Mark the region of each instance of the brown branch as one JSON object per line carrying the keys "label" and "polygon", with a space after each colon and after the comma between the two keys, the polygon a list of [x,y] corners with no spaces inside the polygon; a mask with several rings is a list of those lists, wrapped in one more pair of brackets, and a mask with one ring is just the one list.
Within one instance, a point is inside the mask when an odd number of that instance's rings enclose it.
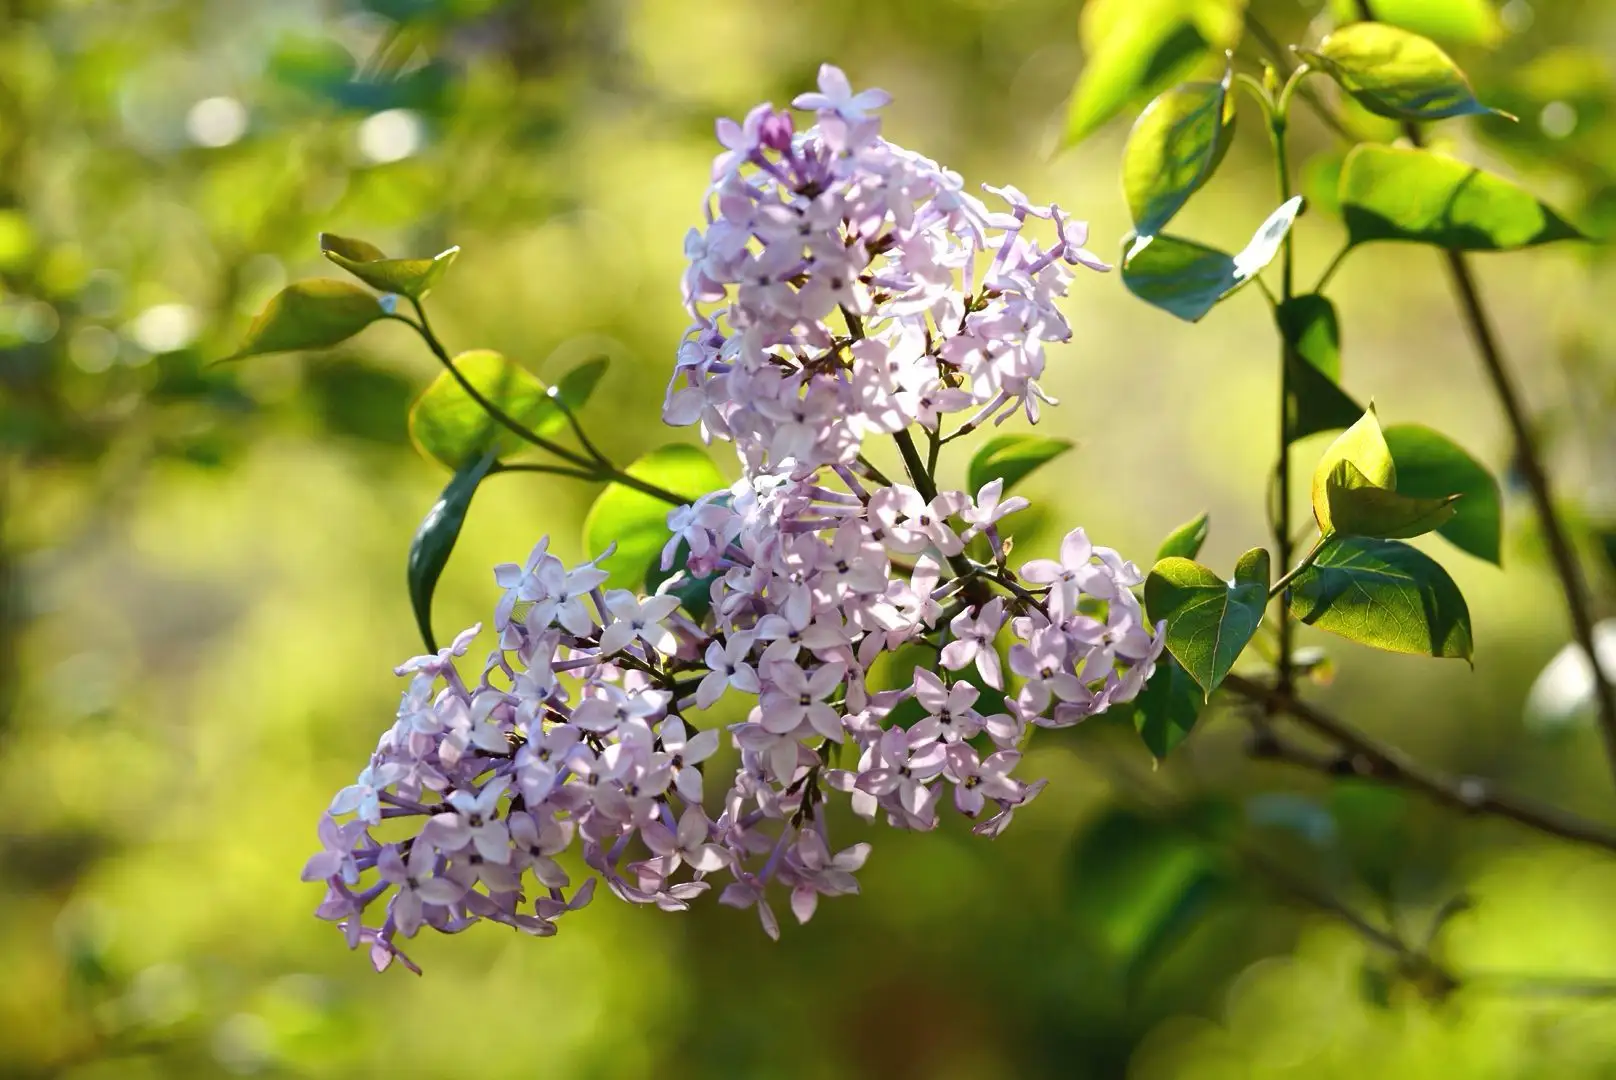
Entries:
{"label": "brown branch", "polygon": [[1326,712],[1278,689],[1237,675],[1229,675],[1222,686],[1276,713],[1283,713],[1337,745],[1340,752],[1335,756],[1315,754],[1260,733],[1254,748],[1258,755],[1335,776],[1353,776],[1422,793],[1463,813],[1504,818],[1546,834],[1616,852],[1616,830],[1548,804],[1501,792],[1491,780],[1474,776],[1453,776],[1424,766],[1396,748],[1377,741]]}

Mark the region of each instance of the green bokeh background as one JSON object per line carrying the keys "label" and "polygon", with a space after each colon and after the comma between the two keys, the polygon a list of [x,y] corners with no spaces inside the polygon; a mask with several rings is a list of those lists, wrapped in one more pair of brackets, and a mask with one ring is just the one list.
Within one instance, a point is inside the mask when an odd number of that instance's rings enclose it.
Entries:
{"label": "green bokeh background", "polygon": [[[126,0],[5,0],[0,6],[0,596],[0,1077],[585,1077],[1571,1077],[1616,1075],[1616,1003],[1599,987],[1571,995],[1548,979],[1616,976],[1616,859],[1370,788],[1327,784],[1246,759],[1241,718],[1216,714],[1158,771],[1125,723],[1106,719],[1037,740],[1023,772],[1052,784],[992,843],[954,826],[916,837],[839,822],[840,836],[875,842],[862,887],[772,944],[749,915],[708,903],[677,917],[604,898],[541,941],[485,926],[457,938],[422,938],[412,952],[427,975],[378,974],[311,913],[321,890],[297,880],[329,794],[352,779],[397,704],[390,667],[419,648],[402,580],[407,541],[447,475],[408,446],[404,412],[434,365],[402,326],[377,326],[337,352],[210,367],[282,282],[336,272],[316,257],[319,230],[362,236],[399,255],[464,247],[431,307],[450,348],[497,348],[549,379],[596,355],[613,361],[583,420],[620,462],[688,433],[660,426],[661,391],[683,328],[681,238],[700,213],[715,119],[807,89],[822,59],[895,93],[886,133],[982,182],[1010,183],[1092,220],[1094,248],[1113,253],[1128,224],[1116,176],[1125,119],[1061,157],[1049,154],[1081,58],[1077,0],[544,0]],[[1426,540],[1471,599],[1475,669],[1330,642],[1336,677],[1309,693],[1364,728],[1420,756],[1610,820],[1616,811],[1596,734],[1584,725],[1536,732],[1522,719],[1527,687],[1566,638],[1564,610],[1435,252],[1386,245],[1357,252],[1338,276],[1347,386],[1386,420],[1439,427],[1507,478],[1505,571]],[[1274,451],[1277,355],[1265,305],[1250,291],[1188,327],[1131,299],[1115,277],[1081,277],[1067,305],[1075,338],[1050,356],[1048,431],[1079,446],[1024,486],[1041,508],[1018,539],[1018,554],[1045,553],[1072,523],[1144,563],[1167,530],[1205,508],[1214,522],[1204,561],[1221,568],[1264,539],[1263,479]],[[1476,260],[1483,288],[1534,412],[1605,615],[1616,601],[1603,541],[1616,517],[1612,274],[1597,249],[1561,247]],[[1455,48],[1484,98],[1521,114],[1522,124],[1443,125],[1437,140],[1527,183],[1596,231],[1616,219],[1615,9],[1597,0],[1511,1],[1497,49]],[[482,490],[439,593],[439,632],[485,618],[495,598],[489,566],[523,556],[541,533],[572,559],[592,490],[575,482],[513,474]],[[1233,835],[1418,942],[1434,912],[1461,892],[1476,904],[1442,931],[1440,957],[1473,984],[1432,1001],[1347,928],[1229,855]],[[1275,203],[1260,125],[1247,123],[1226,163],[1174,230],[1236,248]],[[1298,225],[1301,280],[1322,270],[1343,235],[1324,197]],[[1283,41],[1303,41],[1317,5],[1261,0],[1252,9]],[[1329,132],[1304,115],[1295,135],[1306,178],[1328,175]],[[218,142],[193,105],[220,96],[245,107],[240,138]]]}

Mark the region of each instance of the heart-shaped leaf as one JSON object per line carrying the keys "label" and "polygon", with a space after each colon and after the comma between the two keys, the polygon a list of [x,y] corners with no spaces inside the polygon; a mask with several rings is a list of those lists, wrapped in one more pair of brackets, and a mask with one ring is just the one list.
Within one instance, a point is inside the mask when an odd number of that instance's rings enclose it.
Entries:
{"label": "heart-shaped leaf", "polygon": [[394,293],[418,300],[424,298],[444,275],[459,253],[458,246],[452,247],[431,258],[401,259],[388,258],[381,250],[366,242],[323,232],[320,236],[321,251],[326,258],[367,284],[385,293]]}
{"label": "heart-shaped leaf", "polygon": [[[661,552],[671,535],[666,521],[671,508],[665,501],[614,481],[603,490],[589,510],[584,523],[585,550],[596,555],[615,542],[615,553],[599,564],[611,573],[611,587],[635,588],[645,580],[648,568],[660,561]],[[661,447],[635,461],[627,470],[632,477],[655,484],[692,501],[727,484],[705,451],[682,443]]]}
{"label": "heart-shaped leaf", "polygon": [[1309,63],[1331,75],[1359,104],[1379,115],[1402,120],[1421,121],[1494,112],[1477,101],[1462,71],[1437,44],[1417,34],[1378,22],[1358,22],[1329,34],[1314,51],[1298,50]]}
{"label": "heart-shaped leaf", "polygon": [[1234,257],[1206,245],[1165,234],[1134,239],[1123,257],[1122,276],[1125,286],[1139,298],[1186,321],[1197,322],[1219,302],[1247,283],[1274,259],[1302,204],[1299,197],[1287,201],[1264,222],[1245,249]]}
{"label": "heart-shaped leaf", "polygon": [[1170,653],[1159,658],[1155,670],[1133,702],[1133,718],[1137,729],[1147,748],[1156,759],[1162,760],[1188,736],[1198,719],[1204,704],[1203,694],[1199,686]]}
{"label": "heart-shaped leaf", "polygon": [[1278,306],[1276,317],[1281,332],[1290,346],[1286,358],[1288,378],[1287,439],[1294,441],[1318,432],[1351,426],[1365,411],[1339,386],[1340,368],[1339,326],[1334,305],[1322,295],[1310,294],[1296,297]]}
{"label": "heart-shaped leaf", "polygon": [[[529,443],[490,417],[449,371],[442,372],[414,403],[409,416],[409,432],[420,452],[454,470],[492,447],[497,456],[506,456],[527,447]],[[516,421],[542,435],[565,422],[541,381],[521,366],[492,350],[475,350],[460,354],[452,362],[461,375],[484,397]]]}
{"label": "heart-shaped leaf", "polygon": [[1170,89],[1153,100],[1134,124],[1123,152],[1122,171],[1123,189],[1138,236],[1154,236],[1176,215],[1193,193],[1209,179],[1232,140],[1234,113],[1228,101],[1232,72],[1219,81],[1188,83]]}
{"label": "heart-shaped leaf", "polygon": [[1398,492],[1410,496],[1433,498],[1449,493],[1462,496],[1454,506],[1455,514],[1436,531],[1460,549],[1496,565],[1501,565],[1501,496],[1498,481],[1486,467],[1442,434],[1422,425],[1405,424],[1385,428],[1384,436],[1396,466]]}
{"label": "heart-shaped leaf", "polygon": [[1215,572],[1188,559],[1172,557],[1156,563],[1145,584],[1145,601],[1151,620],[1166,620],[1166,646],[1208,696],[1223,680],[1258,627],[1268,600],[1270,558],[1264,549],[1252,549],[1237,562],[1234,581],[1224,581]]}
{"label": "heart-shaped leaf", "polygon": [[999,477],[1004,480],[1004,492],[1008,491],[1033,471],[1071,449],[1073,445],[1071,441],[1058,438],[1021,434],[995,437],[981,446],[973,457],[968,468],[968,485],[971,492],[977,492],[984,485]]}
{"label": "heart-shaped leaf", "polygon": [[1339,460],[1332,468],[1325,482],[1325,495],[1328,502],[1331,528],[1335,534],[1397,539],[1418,536],[1438,528],[1454,517],[1457,493],[1439,497],[1417,498],[1372,484],[1350,460]]}
{"label": "heart-shaped leaf", "polygon": [[1397,652],[1469,659],[1473,650],[1469,612],[1461,592],[1442,567],[1421,552],[1399,541],[1347,536],[1328,543],[1316,561],[1293,580],[1288,589],[1290,613],[1300,621],[1374,647]]}
{"label": "heart-shaped leaf", "polygon": [[388,313],[373,294],[345,282],[328,279],[313,279],[294,283],[277,294],[251,324],[240,348],[228,360],[275,352],[328,348],[344,341]]}
{"label": "heart-shaped leaf", "polygon": [[1173,557],[1193,559],[1197,556],[1208,534],[1209,528],[1209,514],[1204,513],[1177,528],[1165,538],[1157,552],[1157,561]]}
{"label": "heart-shaped leaf", "polygon": [[1364,144],[1350,152],[1343,166],[1339,191],[1342,211],[1352,245],[1381,240],[1418,242],[1459,251],[1504,251],[1566,239],[1587,239],[1583,234],[1524,189],[1467,163],[1424,149],[1396,148]]}
{"label": "heart-shaped leaf", "polygon": [[497,459],[490,451],[468,463],[453,476],[418,528],[409,548],[407,567],[408,589],[414,613],[427,651],[436,652],[437,648],[431,622],[431,607],[436,585],[455,545],[477,488]]}

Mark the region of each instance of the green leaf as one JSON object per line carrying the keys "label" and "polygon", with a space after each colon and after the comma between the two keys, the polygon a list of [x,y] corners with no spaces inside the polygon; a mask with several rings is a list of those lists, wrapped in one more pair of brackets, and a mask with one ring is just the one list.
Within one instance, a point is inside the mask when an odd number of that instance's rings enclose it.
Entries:
{"label": "green leaf", "polygon": [[1352,245],[1381,240],[1418,242],[1458,251],[1504,251],[1567,239],[1587,239],[1583,234],[1524,189],[1467,163],[1423,149],[1396,148],[1364,144],[1351,151],[1343,167],[1340,184],[1342,211]]}
{"label": "green leaf", "polygon": [[431,605],[436,585],[455,545],[476,490],[495,462],[496,456],[490,452],[469,462],[454,475],[418,527],[409,549],[407,567],[408,590],[418,625],[428,652],[436,652],[437,648],[431,624]]}
{"label": "green leaf", "polygon": [[1207,536],[1209,529],[1209,513],[1204,513],[1175,529],[1163,541],[1156,555],[1157,561],[1172,557],[1194,559],[1198,554]]}
{"label": "green leaf", "polygon": [[1279,306],[1275,314],[1280,330],[1291,347],[1286,358],[1288,376],[1287,437],[1292,442],[1318,432],[1351,426],[1365,410],[1339,387],[1340,369],[1339,323],[1333,303],[1321,295],[1309,294],[1295,297]]}
{"label": "green leaf", "polygon": [[1177,213],[1194,193],[1209,179],[1233,139],[1234,113],[1228,97],[1233,72],[1228,72],[1221,81],[1188,83],[1173,88],[1155,98],[1134,123],[1123,152],[1122,179],[1124,192],[1138,236],[1155,236]]}
{"label": "green leaf", "polygon": [[1333,529],[1327,486],[1338,462],[1349,461],[1364,479],[1364,485],[1396,491],[1395,466],[1372,406],[1324,451],[1314,471],[1311,487],[1312,508],[1321,534],[1328,535]]}
{"label": "green leaf", "polygon": [[[589,510],[584,523],[584,549],[594,556],[615,542],[617,546],[613,555],[599,564],[611,573],[610,587],[634,588],[644,581],[648,568],[659,561],[661,550],[671,535],[666,523],[671,506],[664,501],[614,481],[604,489]],[[697,447],[675,443],[658,449],[633,462],[626,470],[631,476],[661,486],[692,501],[727,484],[707,454]]]}
{"label": "green leaf", "polygon": [[1385,428],[1384,435],[1396,467],[1398,492],[1419,497],[1436,497],[1449,492],[1463,496],[1455,505],[1456,514],[1436,531],[1460,549],[1494,564],[1501,565],[1502,515],[1500,485],[1491,472],[1462,448],[1434,430],[1414,423]]}
{"label": "green leaf", "polygon": [[1287,201],[1264,222],[1245,249],[1234,257],[1206,245],[1165,234],[1134,238],[1123,259],[1122,276],[1125,286],[1140,299],[1188,322],[1199,321],[1220,301],[1253,279],[1276,255],[1302,204],[1300,197]]}
{"label": "green leaf", "polygon": [[1136,727],[1147,748],[1157,760],[1162,760],[1187,737],[1195,725],[1204,704],[1202,692],[1193,679],[1172,655],[1168,654],[1159,659],[1155,670],[1135,699],[1133,716]]}
{"label": "green leaf", "polygon": [[[448,370],[441,372],[416,401],[409,414],[409,432],[420,452],[454,470],[491,448],[499,458],[529,446],[527,442],[490,417]],[[481,395],[519,423],[542,434],[541,421],[548,430],[565,422],[558,408],[548,400],[544,383],[521,366],[492,350],[475,350],[460,354],[453,361],[455,367]]]}
{"label": "green leaf", "polygon": [[1239,559],[1233,581],[1225,581],[1208,568],[1183,558],[1171,557],[1158,562],[1145,582],[1145,602],[1152,621],[1167,620],[1166,644],[1169,651],[1204,690],[1206,698],[1220,684],[1260,624],[1268,599],[1270,565],[1267,551],[1253,548]]}
{"label": "green leaf", "polygon": [[1374,647],[1397,652],[1469,659],[1473,651],[1469,611],[1459,588],[1437,562],[1408,545],[1393,540],[1347,537],[1329,542],[1313,565],[1297,576],[1288,588],[1291,615],[1300,621]]}
{"label": "green leaf", "polygon": [[[1393,25],[1414,33],[1462,44],[1488,46],[1499,44],[1505,34],[1493,0],[1374,0],[1373,13],[1377,22]],[[1338,22],[1347,23],[1358,18],[1357,0],[1332,0],[1331,9]]]}
{"label": "green leaf", "polygon": [[385,293],[394,293],[418,300],[423,299],[439,281],[458,255],[459,246],[452,247],[431,258],[389,259],[381,250],[366,242],[326,233],[320,233],[320,248],[325,257],[367,284]]}
{"label": "green leaf", "polygon": [[1432,531],[1450,520],[1455,514],[1456,494],[1426,498],[1417,498],[1372,484],[1351,461],[1339,460],[1333,467],[1325,483],[1331,526],[1336,534],[1375,537],[1386,539],[1411,538]]}
{"label": "green leaf", "polygon": [[1477,101],[1462,71],[1440,47],[1425,37],[1379,22],[1357,22],[1327,35],[1315,51],[1297,50],[1311,64],[1329,74],[1361,105],[1378,115],[1409,121],[1421,121],[1494,112]]}
{"label": "green leaf", "polygon": [[328,348],[348,339],[387,313],[374,295],[348,283],[330,279],[313,279],[289,285],[274,297],[250,325],[240,349],[227,359],[237,359],[274,352]]}
{"label": "green leaf", "polygon": [[1184,78],[1213,55],[1234,46],[1241,33],[1239,5],[1231,0],[1091,0],[1082,7],[1080,31],[1086,60],[1068,107],[1062,142],[1063,148],[1077,144],[1121,111],[1146,100]]}
{"label": "green leaf", "polygon": [[977,492],[984,485],[997,478],[1003,478],[1005,493],[1036,469],[1071,449],[1073,445],[1069,440],[1035,435],[1005,435],[993,438],[979,448],[968,466],[968,485],[971,492]]}

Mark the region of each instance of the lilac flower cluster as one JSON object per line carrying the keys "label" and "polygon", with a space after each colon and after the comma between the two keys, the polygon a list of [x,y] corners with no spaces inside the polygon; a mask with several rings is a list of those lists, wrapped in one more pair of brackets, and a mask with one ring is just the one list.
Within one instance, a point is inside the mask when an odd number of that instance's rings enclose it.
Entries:
{"label": "lilac flower cluster", "polygon": [[[556,857],[571,848],[620,899],[678,911],[722,880],[721,904],[753,908],[771,937],[780,931],[770,894],[782,889],[797,920],[808,921],[821,897],[853,893],[869,845],[833,846],[826,804],[844,796],[855,814],[906,829],[931,830],[949,801],[982,835],[997,835],[1042,786],[1014,776],[1030,728],[1068,726],[1138,693],[1163,647],[1131,590],[1143,580],[1137,567],[1073,529],[1054,560],[1032,560],[1013,573],[1001,521],[1028,504],[994,480],[975,492],[936,489],[909,431],[918,428],[933,449],[985,420],[1038,411],[1044,344],[1071,336],[1056,306],[1076,264],[1104,268],[1082,249],[1084,226],[1003,188],[1010,213],[990,213],[950,171],[882,140],[870,111],[888,100],[880,90],[853,94],[840,70],[824,67],[819,92],[796,99],[818,124],[796,134],[789,115],[760,105],[740,125],[721,121],[707,232],[692,232],[685,295],[695,320],[669,390],[665,418],[736,443],[744,474],[737,483],[671,512],[662,568],[679,570],[655,596],[609,588],[598,559],[569,569],[540,542],[525,564],[497,567],[496,644],[473,683],[455,668],[477,631],[397,669],[410,679],[397,716],[362,775],[333,800],[304,876],[328,888],[319,911],[384,968],[423,925],[450,934],[485,918],[540,936],[593,895],[594,876],[575,887]],[[721,794],[703,775],[721,749],[720,729],[690,722],[733,691],[751,706],[725,733],[739,763]],[[904,452],[911,483],[890,483],[861,453],[869,435],[893,435]],[[1024,233],[1031,218],[1050,222],[1056,239],[1046,250]],[[967,414],[954,434],[940,433],[944,416]]]}

